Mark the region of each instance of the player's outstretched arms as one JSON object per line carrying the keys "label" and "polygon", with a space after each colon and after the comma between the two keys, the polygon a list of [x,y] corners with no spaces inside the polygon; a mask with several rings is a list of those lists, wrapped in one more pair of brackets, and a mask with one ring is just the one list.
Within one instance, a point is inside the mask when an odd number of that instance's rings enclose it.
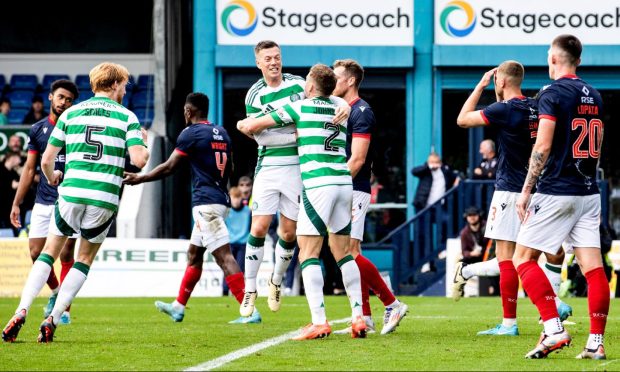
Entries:
{"label": "player's outstretched arms", "polygon": [[243,120],[238,121],[237,126],[238,130],[246,135],[251,136],[264,130],[275,125],[276,121],[272,117],[271,115],[266,115],[259,118],[254,118],[250,117]]}
{"label": "player's outstretched arms", "polygon": [[159,165],[146,174],[138,174],[126,172],[124,174],[123,184],[130,185],[136,185],[141,183],[155,181],[166,177],[173,173],[181,162],[181,159],[186,155],[183,155],[175,149],[170,156],[167,161]]}

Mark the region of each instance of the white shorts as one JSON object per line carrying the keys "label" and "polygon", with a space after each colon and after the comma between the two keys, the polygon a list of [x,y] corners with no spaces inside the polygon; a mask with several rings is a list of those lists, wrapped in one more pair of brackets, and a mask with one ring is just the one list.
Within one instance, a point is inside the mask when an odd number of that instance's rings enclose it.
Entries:
{"label": "white shorts", "polygon": [[225,219],[228,213],[228,207],[218,204],[209,204],[196,206],[192,208],[192,213],[194,221],[194,225],[190,239],[190,243],[196,246],[203,247],[210,253],[230,242],[229,232],[225,224]]}
{"label": "white shorts", "polygon": [[365,192],[357,191],[354,190],[352,196],[352,205],[351,228],[351,238],[358,240],[363,241],[364,231],[364,226],[366,214],[370,203],[370,194]]}
{"label": "white shorts", "polygon": [[532,197],[525,220],[520,229],[517,240],[518,244],[548,253],[556,254],[564,241],[574,247],[591,247],[600,248],[600,237],[599,230],[601,207],[601,198],[599,194],[584,196],[560,196],[535,193]]}
{"label": "white shorts", "polygon": [[85,239],[92,243],[98,244],[103,242],[114,219],[115,212],[109,209],[90,205],[72,203],[66,201],[60,196],[54,207],[54,217],[49,226],[49,233],[59,236],[72,236],[78,233]]}
{"label": "white shorts", "polygon": [[352,185],[330,185],[302,191],[302,196],[303,208],[300,209],[299,218],[296,232],[298,236],[326,236],[328,232],[343,235],[349,235],[351,231],[352,189]]}
{"label": "white shorts", "polygon": [[263,166],[257,174],[253,185],[251,210],[253,215],[274,215],[278,211],[286,217],[297,222],[299,212],[299,208],[302,185],[299,165],[293,166]]}
{"label": "white shorts", "polygon": [[516,242],[521,224],[516,209],[516,203],[520,194],[516,192],[500,191],[495,191],[491,202],[491,206],[489,210],[485,233],[485,237],[491,239]]}
{"label": "white shorts", "polygon": [[[47,238],[48,232],[49,234],[50,223],[53,223],[51,218],[54,211],[54,205],[46,205],[38,203],[35,203],[32,210],[31,214],[29,231],[28,236],[30,238]],[[79,237],[79,233],[75,233],[71,238],[77,239]]]}

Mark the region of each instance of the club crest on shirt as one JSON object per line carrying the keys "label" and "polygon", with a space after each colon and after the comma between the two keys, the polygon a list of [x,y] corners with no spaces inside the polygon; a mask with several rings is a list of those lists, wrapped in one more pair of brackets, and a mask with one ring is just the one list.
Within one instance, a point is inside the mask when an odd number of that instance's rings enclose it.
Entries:
{"label": "club crest on shirt", "polygon": [[289,96],[291,102],[293,102],[297,101],[301,99],[301,96],[297,93],[292,94],[290,97]]}

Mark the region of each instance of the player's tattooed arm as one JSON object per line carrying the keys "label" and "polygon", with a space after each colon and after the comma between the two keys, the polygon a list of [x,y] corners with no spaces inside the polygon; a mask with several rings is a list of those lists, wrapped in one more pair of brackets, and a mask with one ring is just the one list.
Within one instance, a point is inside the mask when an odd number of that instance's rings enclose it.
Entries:
{"label": "player's tattooed arm", "polygon": [[529,192],[532,190],[544,168],[546,157],[544,154],[536,151],[533,151],[530,159],[528,173],[525,180],[523,189]]}

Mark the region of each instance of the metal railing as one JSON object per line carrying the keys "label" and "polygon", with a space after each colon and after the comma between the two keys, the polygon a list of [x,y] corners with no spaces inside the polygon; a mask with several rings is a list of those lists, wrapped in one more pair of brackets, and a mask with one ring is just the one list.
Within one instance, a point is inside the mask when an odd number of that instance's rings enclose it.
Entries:
{"label": "metal railing", "polygon": [[[494,181],[472,180],[462,180],[458,185],[453,187],[444,194],[440,200],[418,212],[412,217],[397,227],[378,242],[363,245],[363,249],[380,250],[392,250],[392,275],[394,291],[400,294],[419,294],[445,274],[445,268],[440,264],[442,260],[438,257],[439,253],[446,249],[446,239],[457,237],[465,222],[463,215],[464,210],[470,206],[476,206],[484,215],[489,209],[494,189]],[[598,181],[602,198],[602,213],[603,221],[607,221],[609,212],[609,189],[607,181]],[[426,265],[430,265],[431,270],[424,273],[420,270]]]}

